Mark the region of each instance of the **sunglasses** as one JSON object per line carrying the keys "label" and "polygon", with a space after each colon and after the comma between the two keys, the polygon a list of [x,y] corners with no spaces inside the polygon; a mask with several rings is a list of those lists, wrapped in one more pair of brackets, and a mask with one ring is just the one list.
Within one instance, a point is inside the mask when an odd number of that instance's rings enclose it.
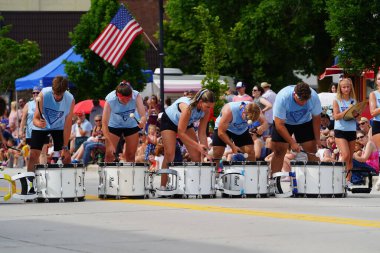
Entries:
{"label": "sunglasses", "polygon": [[254,92],[259,91],[256,89],[251,90]]}
{"label": "sunglasses", "polygon": [[95,122],[101,122],[100,118],[99,120],[95,120]]}
{"label": "sunglasses", "polygon": [[40,93],[38,92],[32,92],[33,95],[38,95]]}
{"label": "sunglasses", "polygon": [[366,136],[357,136],[356,140],[359,140],[364,138]]}
{"label": "sunglasses", "polygon": [[367,122],[363,122],[359,123],[359,125],[365,125],[366,123]]}
{"label": "sunglasses", "polygon": [[327,136],[330,138],[335,138],[335,136]]}

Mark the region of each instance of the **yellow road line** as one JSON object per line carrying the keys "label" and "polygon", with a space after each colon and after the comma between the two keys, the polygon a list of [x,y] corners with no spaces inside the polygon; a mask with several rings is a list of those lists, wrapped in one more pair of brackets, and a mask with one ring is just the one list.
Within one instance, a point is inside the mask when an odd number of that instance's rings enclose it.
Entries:
{"label": "yellow road line", "polygon": [[[105,200],[108,201],[115,202],[132,204],[137,205],[154,206],[183,209],[208,212],[219,213],[242,215],[261,217],[274,218],[279,219],[298,220],[314,222],[347,225],[355,226],[360,227],[365,227],[380,228],[380,221],[368,220],[363,220],[357,219],[336,217],[330,216],[324,216],[305,214],[299,214],[282,212],[278,212],[255,210],[248,209],[230,208],[223,207],[217,206],[212,206],[193,204],[176,203],[164,201],[154,200],[141,200],[123,199],[121,200]],[[86,196],[87,199],[99,199],[95,196]]]}
{"label": "yellow road line", "polygon": [[[315,222],[322,223],[326,223],[346,225],[361,227],[365,227],[380,228],[380,221],[370,220],[365,220],[349,218],[345,218],[329,216],[325,216],[305,214],[299,214],[282,212],[278,212],[255,210],[247,209],[231,208],[216,206],[211,206],[194,204],[178,203],[171,202],[158,200],[135,200],[131,199],[113,200],[106,200],[100,199],[95,195],[86,195],[86,199],[91,200],[100,200],[120,203],[124,203],[136,205],[153,206],[181,209],[206,212],[219,213],[241,215],[272,218],[279,219],[297,220]],[[0,192],[9,189],[4,187],[0,187]]]}

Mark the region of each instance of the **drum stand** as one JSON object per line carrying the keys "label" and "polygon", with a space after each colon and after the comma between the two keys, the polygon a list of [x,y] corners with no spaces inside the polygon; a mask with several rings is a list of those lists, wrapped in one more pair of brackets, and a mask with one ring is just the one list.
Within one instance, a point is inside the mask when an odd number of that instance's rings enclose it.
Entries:
{"label": "drum stand", "polygon": [[366,180],[367,178],[368,182],[368,183],[362,187],[358,186],[354,186],[353,188],[347,190],[352,192],[353,194],[356,193],[370,193],[372,189],[373,184],[372,181],[373,176],[378,176],[378,174],[374,173],[368,169],[366,168],[353,168],[352,170],[351,168],[351,173],[354,172],[361,172],[366,174],[362,176],[365,177],[362,179]]}

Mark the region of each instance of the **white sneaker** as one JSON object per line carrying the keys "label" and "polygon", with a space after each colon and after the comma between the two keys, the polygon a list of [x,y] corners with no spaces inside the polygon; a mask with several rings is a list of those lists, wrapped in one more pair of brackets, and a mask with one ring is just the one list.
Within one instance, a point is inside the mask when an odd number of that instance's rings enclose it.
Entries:
{"label": "white sneaker", "polygon": [[354,185],[352,182],[348,181],[346,183],[346,189],[350,191],[351,191]]}

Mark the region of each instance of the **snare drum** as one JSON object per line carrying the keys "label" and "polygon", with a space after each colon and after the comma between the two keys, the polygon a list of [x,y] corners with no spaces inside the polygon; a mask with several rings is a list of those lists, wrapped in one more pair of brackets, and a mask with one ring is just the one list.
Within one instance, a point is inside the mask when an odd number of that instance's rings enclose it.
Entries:
{"label": "snare drum", "polygon": [[[199,198],[208,197],[212,198],[216,196],[215,179],[215,164],[209,163],[188,162],[188,163],[169,163],[169,169],[164,169],[157,172],[159,174],[167,174],[168,178],[168,182],[165,189],[157,188],[156,191],[158,195],[164,196],[168,196],[179,195],[185,198],[192,196]],[[161,179],[158,176],[157,179]]]}
{"label": "snare drum", "polygon": [[344,164],[340,162],[333,163],[329,162],[291,162],[292,171],[296,174],[297,187],[298,195],[306,197],[346,197],[345,182],[345,178],[346,174]]}
{"label": "snare drum", "polygon": [[148,166],[143,163],[133,163],[129,162],[127,163],[99,163],[99,179],[98,194],[100,198],[115,197],[113,198],[119,199],[122,197],[142,197],[147,198],[149,193],[149,189],[148,188],[150,180],[149,179]]}
{"label": "snare drum", "polygon": [[35,166],[37,194],[39,200],[45,200],[45,202],[49,202],[49,200],[59,200],[59,202],[64,202],[65,200],[84,201],[85,199],[85,192],[86,192],[84,183],[85,169],[83,164],[39,164]]}
{"label": "snare drum", "polygon": [[267,162],[256,161],[258,162],[223,162],[224,172],[222,176],[223,188],[224,195],[231,196],[235,195],[239,195],[243,197],[251,196],[260,197],[267,197],[269,193],[268,186],[268,172],[269,168]]}

